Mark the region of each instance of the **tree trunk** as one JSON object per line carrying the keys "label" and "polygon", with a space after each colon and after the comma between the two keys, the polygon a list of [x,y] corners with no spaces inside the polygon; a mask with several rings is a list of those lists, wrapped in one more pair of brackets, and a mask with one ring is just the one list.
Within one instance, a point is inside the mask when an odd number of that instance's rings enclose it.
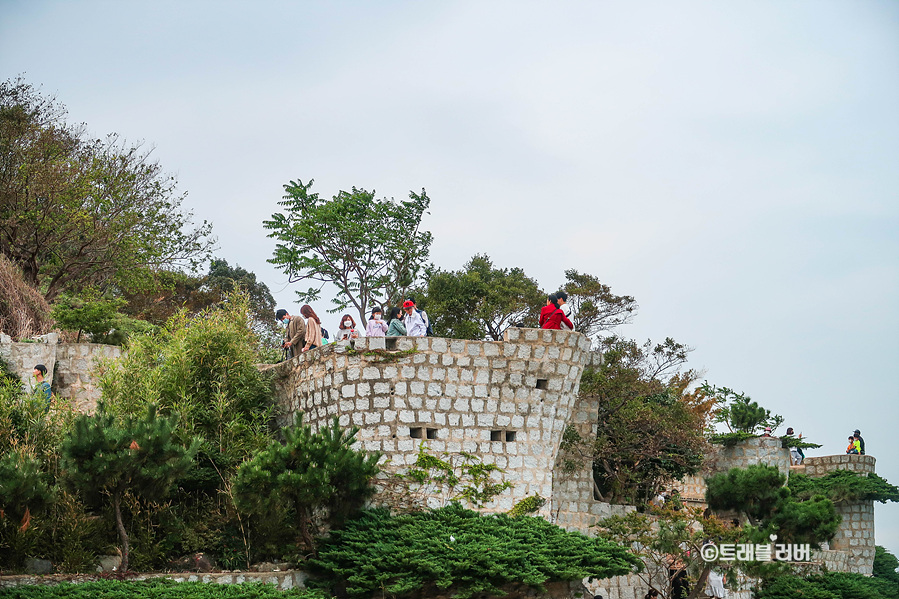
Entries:
{"label": "tree trunk", "polygon": [[120,570],[122,572],[128,571],[129,549],[129,538],[124,526],[121,511],[121,494],[117,492],[114,496],[114,507],[116,519],[116,523],[122,545],[122,560]]}
{"label": "tree trunk", "polygon": [[704,591],[707,579],[711,569],[711,566],[708,565],[703,568],[695,584],[693,589],[689,595],[687,599],[698,599],[700,593]]}

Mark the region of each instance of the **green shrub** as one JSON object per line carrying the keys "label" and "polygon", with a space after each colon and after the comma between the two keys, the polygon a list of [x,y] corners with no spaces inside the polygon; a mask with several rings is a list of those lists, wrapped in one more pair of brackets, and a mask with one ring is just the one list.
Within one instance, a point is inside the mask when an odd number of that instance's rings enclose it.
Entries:
{"label": "green shrub", "polygon": [[326,599],[321,593],[305,589],[297,589],[285,591],[279,590],[272,585],[257,583],[231,584],[214,584],[195,582],[176,582],[168,580],[136,581],[106,581],[75,583],[62,583],[50,586],[22,586],[4,589],[4,599],[121,599],[133,597],[144,599],[283,599],[293,598],[304,599]]}
{"label": "green shrub", "polygon": [[869,500],[885,503],[889,501],[899,501],[899,489],[874,473],[870,473],[866,476],[847,470],[839,470],[828,473],[825,477],[812,478],[802,474],[791,474],[789,479],[788,486],[797,497],[803,499],[816,495],[824,495],[834,502],[847,502]]}
{"label": "green shrub", "polygon": [[479,593],[498,593],[503,585],[516,583],[539,589],[546,583],[581,579],[588,576],[599,578],[627,574],[640,566],[640,562],[623,547],[599,538],[589,538],[579,533],[568,532],[537,517],[511,517],[501,514],[488,517],[452,504],[447,507],[431,511],[392,516],[385,510],[372,510],[349,522],[344,529],[333,531],[328,539],[322,541],[318,557],[310,562],[314,572],[339,586],[345,586],[348,597],[361,599],[375,595],[429,596],[439,592],[455,592],[460,599]]}
{"label": "green shrub", "polygon": [[267,446],[271,438],[268,425],[273,410],[271,392],[267,378],[255,367],[259,360],[256,338],[250,327],[248,315],[250,311],[245,294],[235,293],[218,308],[209,308],[192,317],[183,312],[176,315],[160,331],[131,339],[127,354],[107,365],[101,374],[100,383],[108,411],[120,415],[143,413],[150,404],[157,405],[161,414],[175,415],[178,419],[176,434],[182,444],[189,444],[194,437],[200,437],[201,443],[195,467],[178,483],[187,492],[199,491],[215,497],[242,461]]}
{"label": "green shrub", "polygon": [[757,590],[756,599],[892,599],[899,597],[899,584],[881,579],[865,577],[859,574],[833,572],[802,578],[793,575],[778,576],[763,582],[761,588]]}
{"label": "green shrub", "polygon": [[875,556],[873,566],[873,576],[879,578],[892,582],[899,585],[899,572],[896,571],[899,566],[899,560],[891,553],[881,546],[875,546]]}
{"label": "green shrub", "polygon": [[89,333],[93,342],[103,342],[105,337],[116,327],[119,315],[117,311],[128,302],[121,298],[107,298],[99,297],[95,294],[88,293],[81,297],[66,295],[61,296],[53,308],[51,315],[60,328],[77,332],[76,341],[80,341],[82,332]]}
{"label": "green shrub", "polygon": [[170,492],[172,483],[190,466],[199,444],[197,439],[186,449],[174,440],[174,419],[158,417],[153,406],[141,418],[129,417],[121,422],[103,410],[102,404],[100,412],[94,416],[83,415],[76,419],[72,432],[61,447],[62,465],[67,483],[80,492],[87,503],[95,505],[111,505],[114,510],[116,525],[122,545],[122,570],[127,572],[129,556],[129,537],[123,523],[123,501],[126,493],[150,499],[163,498]]}
{"label": "green shrub", "polygon": [[360,508],[374,492],[369,480],[379,471],[377,464],[381,454],[352,450],[358,428],[342,431],[335,417],[330,427],[324,427],[313,433],[310,426],[302,424],[301,419],[295,426],[283,429],[284,443],[275,442],[240,467],[236,475],[233,489],[236,506],[245,512],[280,520],[285,527],[296,529],[307,550],[314,550],[313,536],[323,524],[338,525]]}

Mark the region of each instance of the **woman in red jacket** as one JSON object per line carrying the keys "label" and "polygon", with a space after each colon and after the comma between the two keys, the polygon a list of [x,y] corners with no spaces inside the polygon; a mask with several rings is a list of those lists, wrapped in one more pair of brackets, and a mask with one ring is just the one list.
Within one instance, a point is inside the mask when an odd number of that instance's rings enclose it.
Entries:
{"label": "woman in red jacket", "polygon": [[555,294],[551,294],[547,296],[547,303],[541,310],[539,319],[538,324],[542,329],[544,324],[548,318],[558,307],[556,304],[556,298]]}

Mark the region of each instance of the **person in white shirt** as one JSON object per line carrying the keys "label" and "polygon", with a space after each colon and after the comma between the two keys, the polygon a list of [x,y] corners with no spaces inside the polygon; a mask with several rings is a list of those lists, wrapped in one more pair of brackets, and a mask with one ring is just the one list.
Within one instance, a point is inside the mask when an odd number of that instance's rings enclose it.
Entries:
{"label": "person in white shirt", "polygon": [[427,324],[421,314],[416,310],[414,301],[406,300],[403,304],[403,309],[405,313],[403,321],[407,331],[407,336],[426,336],[427,332]]}
{"label": "person in white shirt", "polygon": [[[573,322],[572,317],[573,316],[571,307],[567,303],[568,294],[563,291],[559,291],[556,295],[558,307],[566,318]],[[574,330],[570,329],[563,320],[560,327],[565,330]]]}

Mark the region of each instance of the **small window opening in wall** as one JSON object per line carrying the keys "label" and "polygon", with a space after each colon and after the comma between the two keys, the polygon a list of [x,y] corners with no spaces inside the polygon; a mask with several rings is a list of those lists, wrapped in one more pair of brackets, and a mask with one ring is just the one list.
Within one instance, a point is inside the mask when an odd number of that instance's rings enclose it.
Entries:
{"label": "small window opening in wall", "polygon": [[385,346],[386,350],[390,350],[391,351],[396,350],[397,339],[389,337],[385,339]]}
{"label": "small window opening in wall", "polygon": [[437,439],[437,429],[435,428],[427,428],[426,431],[426,438],[429,439]]}
{"label": "small window opening in wall", "polygon": [[491,441],[502,441],[503,439],[503,431],[497,430],[493,431],[491,431],[490,435]]}
{"label": "small window opening in wall", "polygon": [[422,427],[412,427],[408,430],[410,430],[410,437],[413,438],[417,438],[419,439],[423,437],[423,431]]}
{"label": "small window opening in wall", "polygon": [[545,390],[548,389],[548,380],[546,379],[537,379],[536,384],[536,388]]}
{"label": "small window opening in wall", "polygon": [[508,442],[513,442],[515,441],[516,433],[515,431],[505,431],[505,441]]}
{"label": "small window opening in wall", "polygon": [[390,389],[390,394],[393,395],[395,394],[395,389],[396,388],[392,387]]}

